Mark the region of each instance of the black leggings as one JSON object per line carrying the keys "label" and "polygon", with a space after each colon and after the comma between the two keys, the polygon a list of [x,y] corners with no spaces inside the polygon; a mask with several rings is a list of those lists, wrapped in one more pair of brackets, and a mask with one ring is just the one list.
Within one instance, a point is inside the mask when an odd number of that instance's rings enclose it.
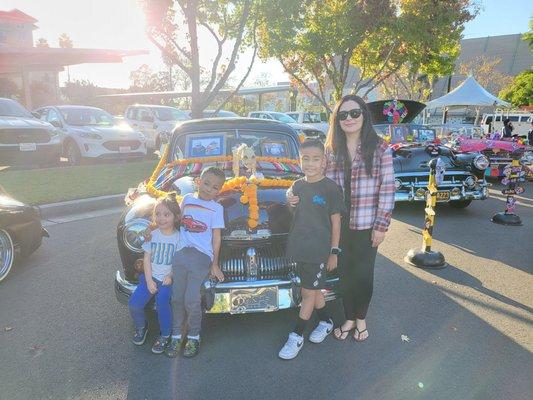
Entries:
{"label": "black leggings", "polygon": [[377,249],[371,246],[371,235],[372,229],[356,231],[343,226],[341,234],[341,246],[342,252],[339,259],[340,271],[340,285],[343,301],[345,316],[347,320],[365,319],[369,306],[373,290],[374,268]]}

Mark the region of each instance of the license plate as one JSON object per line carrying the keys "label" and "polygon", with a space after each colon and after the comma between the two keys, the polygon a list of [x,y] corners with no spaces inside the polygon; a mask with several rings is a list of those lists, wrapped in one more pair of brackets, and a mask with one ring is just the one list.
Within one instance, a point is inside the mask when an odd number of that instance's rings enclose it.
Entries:
{"label": "license plate", "polygon": [[231,306],[230,313],[236,313],[274,311],[278,309],[278,288],[275,286],[273,287],[242,289],[234,289],[230,290],[230,302]]}
{"label": "license plate", "polygon": [[438,191],[436,195],[436,199],[438,202],[449,201],[450,199],[450,191]]}
{"label": "license plate", "polygon": [[36,144],[34,143],[20,143],[19,146],[20,151],[36,151]]}
{"label": "license plate", "polygon": [[131,147],[127,146],[119,146],[119,153],[127,153],[131,151]]}

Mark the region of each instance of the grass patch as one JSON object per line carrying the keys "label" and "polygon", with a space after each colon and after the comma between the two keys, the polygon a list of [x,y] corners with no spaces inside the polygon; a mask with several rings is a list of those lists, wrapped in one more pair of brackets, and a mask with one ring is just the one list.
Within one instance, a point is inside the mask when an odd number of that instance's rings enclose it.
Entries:
{"label": "grass patch", "polygon": [[94,165],[87,165],[72,167],[63,167],[43,169],[12,171],[0,171],[0,185],[11,195],[18,200],[33,205],[50,203],[98,196],[127,193],[128,188],[137,186],[139,182],[149,178],[157,163],[157,159],[148,161]]}

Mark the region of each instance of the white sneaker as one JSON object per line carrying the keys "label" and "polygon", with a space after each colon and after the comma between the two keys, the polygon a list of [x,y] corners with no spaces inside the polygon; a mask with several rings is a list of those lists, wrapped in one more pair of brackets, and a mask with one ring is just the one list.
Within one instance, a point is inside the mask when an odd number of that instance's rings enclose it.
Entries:
{"label": "white sneaker", "polygon": [[289,360],[295,358],[298,354],[300,350],[303,346],[304,341],[303,337],[293,332],[290,332],[289,336],[287,341],[278,354],[281,359]]}
{"label": "white sneaker", "polygon": [[332,332],[333,328],[333,324],[330,319],[329,323],[325,321],[320,321],[316,328],[313,330],[309,337],[309,340],[314,343],[320,343]]}

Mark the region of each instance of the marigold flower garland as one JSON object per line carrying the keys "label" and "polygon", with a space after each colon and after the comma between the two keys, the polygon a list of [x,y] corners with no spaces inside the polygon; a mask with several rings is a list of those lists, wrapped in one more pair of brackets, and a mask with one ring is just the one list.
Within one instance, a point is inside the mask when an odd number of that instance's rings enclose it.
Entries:
{"label": "marigold flower garland", "polygon": [[[287,179],[268,179],[264,178],[260,179],[254,177],[248,178],[242,176],[232,178],[226,181],[221,189],[220,193],[231,191],[241,191],[240,203],[249,205],[249,213],[248,224],[249,228],[253,229],[257,227],[259,218],[259,210],[257,192],[259,186],[266,187],[287,188],[292,185],[293,180]],[[175,166],[193,163],[220,162],[224,162],[233,160],[230,156],[192,158],[176,160],[165,165],[165,161],[168,155],[169,149],[167,144],[159,162],[146,185],[146,191],[151,195],[157,198],[169,194],[162,190],[157,189],[154,185],[159,175],[164,167],[170,168]],[[257,161],[288,163],[297,165],[299,161],[286,158],[264,157],[257,157]],[[178,201],[180,201],[181,196],[177,196]]]}

